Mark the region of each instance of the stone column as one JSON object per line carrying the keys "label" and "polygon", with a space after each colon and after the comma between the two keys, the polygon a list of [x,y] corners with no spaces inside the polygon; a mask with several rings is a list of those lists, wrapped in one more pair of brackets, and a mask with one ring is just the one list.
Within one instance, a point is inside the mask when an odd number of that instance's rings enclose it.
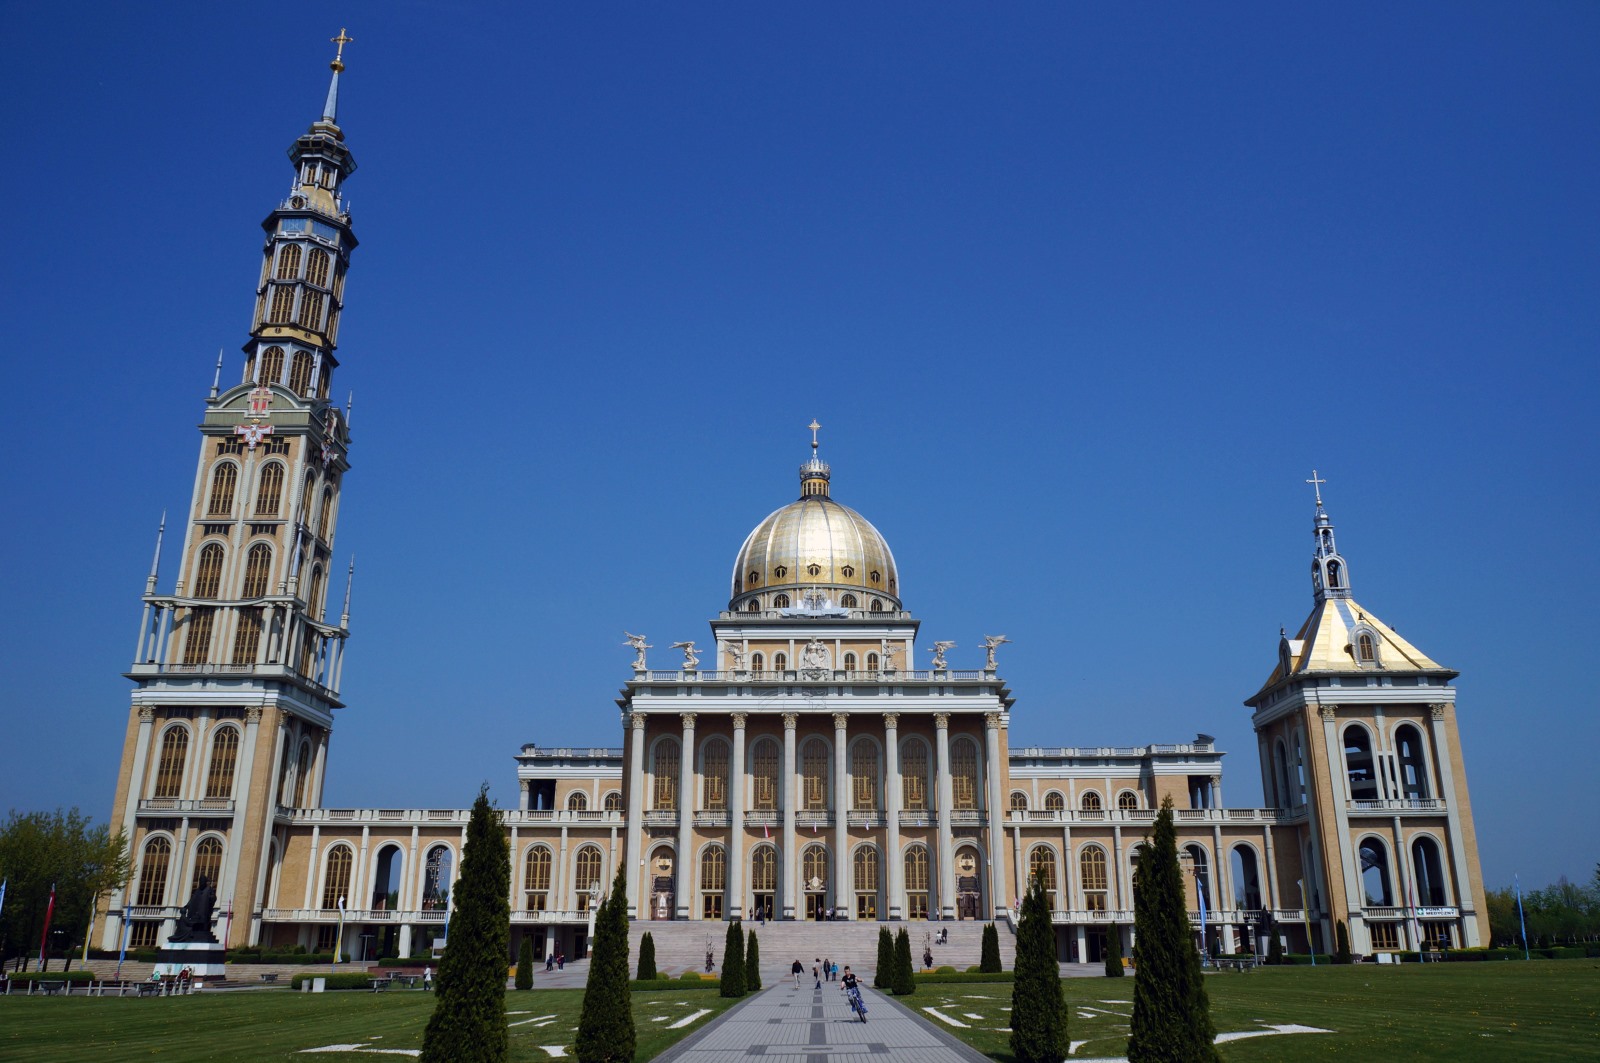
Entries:
{"label": "stone column", "polygon": [[890,712],[883,715],[885,731],[885,765],[886,852],[885,858],[888,892],[887,907],[889,920],[897,921],[903,918],[904,882],[904,865],[900,850],[899,816],[902,799],[902,786],[898,762],[897,713]]}
{"label": "stone column", "polygon": [[782,902],[783,918],[796,919],[800,869],[796,847],[796,730],[798,718],[797,713],[787,712],[783,714],[784,733],[783,800],[783,850],[781,862]]}
{"label": "stone column", "polygon": [[834,862],[835,890],[834,904],[836,916],[842,911],[847,919],[854,919],[852,862],[849,850],[848,815],[850,804],[850,783],[848,771],[847,729],[848,717],[847,713],[834,713],[833,718],[835,733],[834,756],[835,856]]}
{"label": "stone column", "polygon": [[695,767],[695,712],[680,713],[682,725],[682,742],[680,754],[680,779],[677,805],[678,825],[677,853],[675,860],[675,897],[676,919],[691,919],[694,908],[691,902],[693,855],[691,851],[693,842],[692,836],[693,814],[697,796],[694,791]]}
{"label": "stone column", "polygon": [[[1348,780],[1344,773],[1336,770],[1329,764],[1328,778],[1331,784],[1330,802],[1333,808],[1333,822],[1328,832],[1332,834],[1328,850],[1341,867],[1345,913],[1336,912],[1330,888],[1324,898],[1324,904],[1328,911],[1329,927],[1327,940],[1331,948],[1334,942],[1332,924],[1343,914],[1347,916],[1351,947],[1364,954],[1371,951],[1369,931],[1366,926],[1362,901],[1365,895],[1359,879],[1358,854],[1352,852],[1348,819]],[[1325,755],[1330,758],[1342,748],[1337,732],[1336,705],[1324,704],[1320,709]],[[1315,779],[1312,773],[1310,742],[1307,734],[1307,773],[1309,785],[1315,789]],[[1315,812],[1315,794],[1307,796]],[[1307,821],[1315,823],[1313,814]]]}
{"label": "stone column", "polygon": [[644,772],[645,714],[631,712],[624,720],[631,725],[626,847],[628,895],[628,908],[630,919],[640,918],[649,892],[641,881],[642,847],[642,820],[647,799],[645,791]]}
{"label": "stone column", "polygon": [[939,895],[938,900],[941,918],[954,919],[956,915],[955,900],[956,881],[953,860],[953,826],[951,820],[953,808],[953,789],[950,771],[948,713],[935,713],[934,718],[936,729],[936,758],[938,821],[937,851],[938,855]]}
{"label": "stone column", "polygon": [[988,787],[986,818],[989,827],[988,856],[991,915],[999,919],[1010,906],[1013,900],[1006,886],[1005,863],[1003,856],[1005,845],[1003,818],[1005,803],[1003,794],[999,731],[1002,718],[997,711],[985,714],[986,771]]}
{"label": "stone column", "polygon": [[[153,707],[141,706],[138,710],[138,726],[135,749],[125,801],[122,827],[131,845],[135,835],[138,805],[144,796],[151,733],[153,728]],[[102,950],[116,949],[120,941],[122,907],[130,903],[131,883],[130,888],[116,891],[113,895],[102,935]],[[134,851],[130,853],[137,867],[139,853]],[[237,843],[230,836],[230,849],[238,849]]]}
{"label": "stone column", "polygon": [[730,898],[727,908],[731,919],[742,919],[744,906],[744,841],[745,763],[747,713],[732,713],[733,745],[728,794],[730,825],[728,852],[728,883]]}
{"label": "stone column", "polygon": [[1459,923],[1463,936],[1463,946],[1470,948],[1481,946],[1475,907],[1475,895],[1467,864],[1461,814],[1458,806],[1446,718],[1447,704],[1430,704],[1431,732],[1434,749],[1434,760],[1440,783],[1440,796],[1444,799],[1450,848],[1450,857],[1455,879],[1454,891],[1461,914]]}

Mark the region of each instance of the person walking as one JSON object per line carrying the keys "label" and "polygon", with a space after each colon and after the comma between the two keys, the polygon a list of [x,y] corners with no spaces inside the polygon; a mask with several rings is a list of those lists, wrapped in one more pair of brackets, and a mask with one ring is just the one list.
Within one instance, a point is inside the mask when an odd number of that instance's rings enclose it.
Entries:
{"label": "person walking", "polygon": [[827,958],[822,958],[822,975],[824,981],[832,981],[831,972],[831,961]]}
{"label": "person walking", "polygon": [[796,987],[800,987],[803,973],[803,965],[798,959],[794,959],[791,970]]}
{"label": "person walking", "polygon": [[813,974],[815,982],[814,988],[820,990],[822,983],[820,969],[818,966],[814,965],[813,970]]}
{"label": "person walking", "polygon": [[431,991],[433,984],[433,973],[431,965],[426,965],[422,977],[422,984],[424,992]]}

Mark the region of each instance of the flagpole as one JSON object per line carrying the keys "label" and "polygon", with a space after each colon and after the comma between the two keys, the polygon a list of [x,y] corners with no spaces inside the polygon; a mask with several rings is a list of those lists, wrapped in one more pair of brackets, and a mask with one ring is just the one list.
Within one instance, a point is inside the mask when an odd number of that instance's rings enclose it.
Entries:
{"label": "flagpole", "polygon": [[1203,885],[1200,875],[1200,868],[1196,866],[1195,871],[1200,920],[1200,934],[1202,966],[1209,966],[1209,950],[1207,946],[1206,927],[1206,899]]}
{"label": "flagpole", "polygon": [[45,969],[47,940],[56,900],[56,884],[52,883],[44,924],[44,928],[41,934],[40,947],[40,966],[41,970]]}
{"label": "flagpole", "polygon": [[345,898],[341,896],[338,900],[337,905],[339,913],[337,930],[332,959],[330,966],[330,972],[336,971],[337,965],[342,949],[342,938],[345,909]]}
{"label": "flagpole", "polygon": [[119,982],[122,968],[131,931],[131,909],[125,905],[123,912],[121,943],[115,977]]}
{"label": "flagpole", "polygon": [[1307,933],[1311,965],[1316,966],[1315,954],[1315,943],[1312,937],[1310,910],[1308,905],[1304,879],[1297,879],[1297,884],[1300,890],[1302,902],[1303,919]]}
{"label": "flagpole", "polygon": [[1530,960],[1531,956],[1526,928],[1525,917],[1521,895],[1519,877],[1514,874],[1514,885],[1519,916],[1519,922],[1525,950],[1525,960]]}

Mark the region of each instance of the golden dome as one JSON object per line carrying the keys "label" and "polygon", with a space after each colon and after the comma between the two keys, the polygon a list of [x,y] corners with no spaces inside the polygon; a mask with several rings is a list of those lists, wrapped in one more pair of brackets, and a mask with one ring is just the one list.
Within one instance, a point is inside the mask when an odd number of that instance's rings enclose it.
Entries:
{"label": "golden dome", "polygon": [[801,468],[803,497],[771,513],[750,533],[739,552],[732,576],[730,611],[747,613],[794,609],[803,612],[839,611],[894,612],[900,609],[897,569],[891,550],[879,531],[857,512],[828,498],[829,467],[814,458]]}

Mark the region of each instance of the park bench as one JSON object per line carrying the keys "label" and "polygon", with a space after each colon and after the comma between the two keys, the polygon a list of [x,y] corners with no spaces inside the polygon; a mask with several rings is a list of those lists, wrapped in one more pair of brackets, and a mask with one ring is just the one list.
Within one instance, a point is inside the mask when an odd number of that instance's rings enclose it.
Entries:
{"label": "park bench", "polygon": [[387,977],[370,978],[371,991],[375,993],[387,990],[390,986],[391,979]]}
{"label": "park bench", "polygon": [[138,997],[160,996],[164,987],[160,982],[152,981],[137,982],[137,993]]}
{"label": "park bench", "polygon": [[63,991],[68,986],[68,982],[64,980],[53,980],[47,981],[41,980],[36,983],[41,992],[47,995],[54,995]]}
{"label": "park bench", "polygon": [[1254,956],[1234,956],[1230,957],[1217,957],[1212,961],[1218,970],[1231,970],[1244,973],[1254,968],[1257,964]]}
{"label": "park bench", "polygon": [[278,979],[278,972],[268,972],[260,974],[260,979],[262,983],[276,983]]}
{"label": "park bench", "polygon": [[390,977],[391,982],[398,982],[402,983],[408,988],[415,988],[421,976],[417,975],[403,975],[397,974]]}

